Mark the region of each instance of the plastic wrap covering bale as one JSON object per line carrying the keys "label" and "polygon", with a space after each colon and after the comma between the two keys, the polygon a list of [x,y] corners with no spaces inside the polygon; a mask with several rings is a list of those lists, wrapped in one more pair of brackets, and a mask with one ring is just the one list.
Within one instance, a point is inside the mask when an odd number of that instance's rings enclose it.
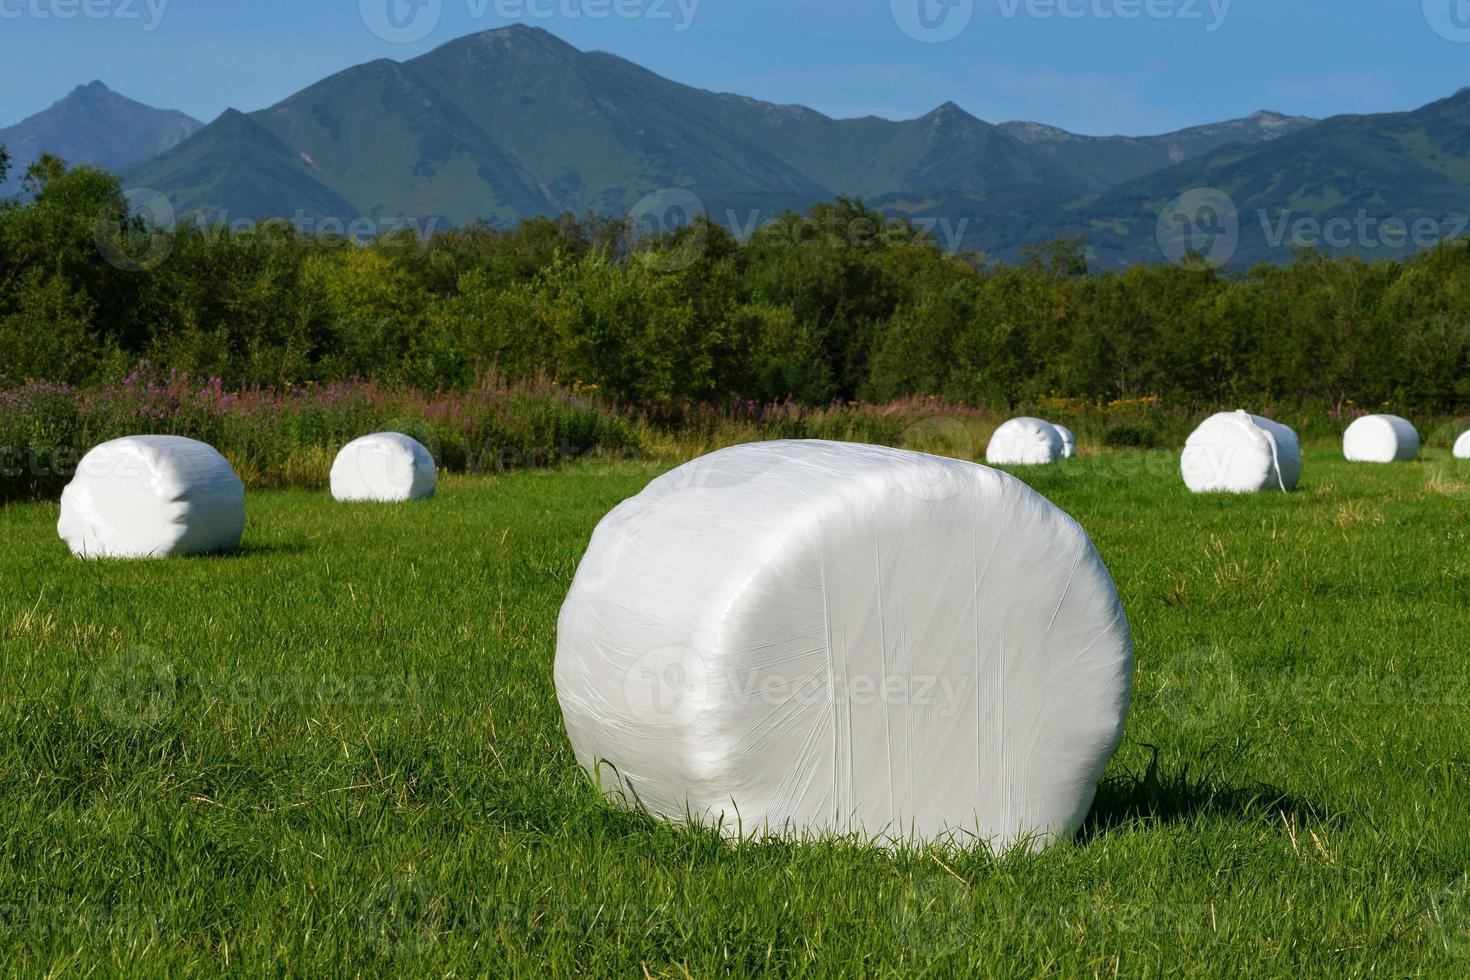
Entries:
{"label": "plastic wrap covering bale", "polygon": [[1189,436],[1181,460],[1182,475],[1188,488],[1197,493],[1219,492],[1246,493],[1268,490],[1293,491],[1299,483],[1302,467],[1300,444],[1296,433],[1288,427],[1265,418],[1238,411],[1217,414],[1206,420]]}
{"label": "plastic wrap covering bale", "polygon": [[1073,459],[1076,455],[1076,442],[1074,433],[1067,427],[1057,424],[1053,424],[1062,440],[1062,459]]}
{"label": "plastic wrap covering bale", "polygon": [[1458,438],[1453,448],[1453,457],[1460,459],[1470,459],[1470,431],[1467,431]]}
{"label": "plastic wrap covering bale", "polygon": [[1420,437],[1414,426],[1407,420],[1397,416],[1383,414],[1362,417],[1351,424],[1344,435],[1344,454],[1347,461],[1381,463],[1412,461],[1417,458],[1420,446]]}
{"label": "plastic wrap covering bale", "polygon": [[397,502],[433,497],[437,484],[436,463],[427,449],[411,437],[398,433],[380,433],[357,439],[343,448],[336,457],[330,473],[331,492],[336,501]]}
{"label": "plastic wrap covering bale", "polygon": [[208,444],[176,436],[133,436],[104,443],[91,450],[80,461],[73,481],[63,490],[58,532],[76,556],[92,558],[142,558],[190,555],[233,549],[239,544],[245,526],[244,487],[227,460]]}
{"label": "plastic wrap covering bale", "polygon": [[1023,417],[1004,422],[994,433],[987,449],[986,458],[991,465],[1038,465],[1054,463],[1063,458],[1063,438],[1056,427],[1050,423],[1039,419]]}
{"label": "plastic wrap covering bale", "polygon": [[824,442],[772,442],[725,449],[669,473],[614,510],[597,528],[560,614],[555,671],[557,693],[576,758],[608,792],[671,820],[693,820],[747,837],[852,834],[878,842],[1043,843],[1073,834],[1091,807],[1097,783],[1122,734],[1132,681],[1131,635],[1112,580],[1084,530],[1066,514],[1010,475],[971,463],[876,447]]}

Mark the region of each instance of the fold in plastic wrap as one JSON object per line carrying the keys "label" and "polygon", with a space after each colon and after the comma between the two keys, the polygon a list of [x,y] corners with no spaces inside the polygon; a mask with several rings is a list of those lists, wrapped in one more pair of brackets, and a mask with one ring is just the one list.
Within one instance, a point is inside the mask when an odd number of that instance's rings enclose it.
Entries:
{"label": "fold in plastic wrap", "polygon": [[431,498],[437,487],[437,469],[435,461],[427,449],[415,439],[401,433],[380,433],[353,440],[338,453],[330,472],[330,489],[335,500],[347,502],[398,502]]}
{"label": "fold in plastic wrap", "polygon": [[238,547],[245,525],[244,488],[226,458],[205,443],[177,436],[131,436],[104,443],[89,451],[80,462],[73,480],[63,491],[58,533],[75,555],[91,558],[143,558],[181,556],[227,550]]}
{"label": "fold in plastic wrap", "polygon": [[1419,457],[1420,437],[1415,427],[1408,420],[1394,415],[1380,414],[1359,418],[1350,425],[1344,434],[1344,456],[1348,461],[1378,463],[1409,462]]}
{"label": "fold in plastic wrap", "polygon": [[1182,476],[1188,488],[1195,493],[1248,493],[1272,490],[1290,492],[1297,487],[1303,469],[1299,438],[1292,429],[1268,419],[1241,411],[1217,414],[1206,420],[1190,436],[1181,457]]}
{"label": "fold in plastic wrap", "polygon": [[987,448],[986,459],[990,465],[1045,465],[1062,460],[1064,452],[1064,439],[1057,427],[1041,419],[1022,417],[1007,421],[997,428]]}
{"label": "fold in plastic wrap", "polygon": [[597,528],[560,614],[554,681],[576,759],[612,794],[672,820],[689,819],[746,837],[850,834],[876,841],[1040,846],[1075,833],[1091,806],[1099,779],[1120,741],[1131,692],[1133,658],[1129,627],[1112,580],[1083,528],[1051,503],[1005,473],[970,463],[883,448],[826,442],[772,442],[725,449],[668,473],[613,511]]}

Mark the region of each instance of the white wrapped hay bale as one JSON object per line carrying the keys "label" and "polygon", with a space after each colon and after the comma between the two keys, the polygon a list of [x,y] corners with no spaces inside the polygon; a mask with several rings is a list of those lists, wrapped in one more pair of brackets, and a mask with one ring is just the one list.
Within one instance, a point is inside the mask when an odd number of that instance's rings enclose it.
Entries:
{"label": "white wrapped hay bale", "polygon": [[852,833],[871,840],[1042,843],[1074,833],[1090,808],[1099,779],[1120,740],[1130,696],[1133,660],[1129,628],[1112,580],[1087,535],[1075,521],[1014,477],[972,463],[883,448],[826,442],[772,442],[725,449],[666,474],[612,512],[597,528],[560,614],[555,672],[558,697],[577,760],[609,791],[672,820],[694,819],[733,835]]}
{"label": "white wrapped hay bale", "polygon": [[194,555],[237,548],[245,526],[244,486],[226,459],[207,444],[183,437],[146,435],[123,438],[98,445],[84,456],[71,483],[63,490],[58,532],[74,554],[89,558],[143,558]]}
{"label": "white wrapped hay bale", "polygon": [[1470,459],[1470,431],[1467,431],[1458,438],[1453,448],[1453,456],[1458,459]]}
{"label": "white wrapped hay bale", "polygon": [[1292,429],[1271,420],[1242,411],[1217,414],[1206,420],[1189,436],[1181,458],[1181,471],[1187,487],[1195,493],[1248,493],[1266,490],[1293,491],[1299,483],[1302,467],[1299,438]]}
{"label": "white wrapped hay bale", "polygon": [[1063,458],[1064,443],[1063,438],[1057,428],[1049,422],[1034,418],[1022,417],[1007,421],[997,428],[987,448],[986,461],[992,465],[1042,465],[1054,463]]}
{"label": "white wrapped hay bale", "polygon": [[1053,423],[1054,427],[1057,431],[1062,440],[1062,459],[1069,459],[1075,458],[1076,454],[1076,441],[1074,433],[1069,428],[1059,424]]}
{"label": "white wrapped hay bale", "polygon": [[434,495],[437,485],[436,461],[424,446],[409,436],[399,433],[379,433],[357,439],[345,446],[335,458],[330,474],[331,493],[336,500],[350,502],[397,502],[430,498]]}
{"label": "white wrapped hay bale", "polygon": [[1344,454],[1347,461],[1380,463],[1407,462],[1417,459],[1420,446],[1420,437],[1415,427],[1405,419],[1394,415],[1380,414],[1359,418],[1348,427],[1344,436]]}

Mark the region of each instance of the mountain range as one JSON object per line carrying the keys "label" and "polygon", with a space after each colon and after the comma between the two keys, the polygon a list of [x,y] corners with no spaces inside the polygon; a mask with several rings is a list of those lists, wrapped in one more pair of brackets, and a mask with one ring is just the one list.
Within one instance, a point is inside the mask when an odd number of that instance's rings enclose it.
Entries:
{"label": "mountain range", "polygon": [[74,164],[97,165],[116,171],[169,150],[202,128],[204,124],[180,112],[156,109],[117,94],[98,80],[77,88],[49,108],[0,131],[0,142],[10,153],[12,167],[10,177],[0,185],[0,198],[19,194],[25,170],[45,151]]}
{"label": "mountain range", "polygon": [[[1309,244],[1314,220],[1333,251],[1402,255],[1422,243],[1362,230],[1362,218],[1433,222],[1446,234],[1455,232],[1454,214],[1470,210],[1470,91],[1412,112],[1315,120],[1261,111],[1246,118],[1149,137],[1084,137],[1036,123],[990,124],[950,102],[915,120],[835,119],[799,105],[779,105],[678,84],[609,53],[579,50],[541,29],[516,26],[463,37],[408,61],[378,60],[337,73],[271,107],[248,113],[230,110],[202,129],[186,117],[106,128],[96,120],[116,96],[94,83],[16,128],[56,135],[43,147],[76,162],[91,159],[122,167],[125,184],[167,193],[177,212],[237,218],[373,218],[506,225],[528,216],[565,212],[625,215],[651,193],[676,187],[696,195],[712,218],[740,232],[784,210],[852,194],[885,211],[943,224],[953,241],[999,259],[1016,259],[1025,245],[1081,234],[1098,268],[1173,258],[1188,244],[1209,252],[1220,234],[1230,235],[1233,263],[1290,259],[1292,244]],[[1173,199],[1201,188],[1217,189],[1201,212],[1218,228],[1174,242],[1156,232]],[[124,144],[137,162],[111,163],[99,148]],[[1330,232],[1343,218],[1359,222],[1345,239]]]}

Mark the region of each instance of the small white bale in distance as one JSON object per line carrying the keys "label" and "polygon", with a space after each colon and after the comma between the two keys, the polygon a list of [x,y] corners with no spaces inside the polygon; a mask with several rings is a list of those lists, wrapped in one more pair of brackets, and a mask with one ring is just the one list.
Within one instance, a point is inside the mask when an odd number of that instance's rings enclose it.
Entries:
{"label": "small white bale in distance", "polygon": [[986,461],[992,465],[1044,465],[1054,463],[1063,458],[1064,446],[1063,438],[1056,426],[1041,419],[1022,417],[1004,422],[994,433],[987,448]]}
{"label": "small white bale in distance", "polygon": [[1379,463],[1406,462],[1416,460],[1420,447],[1420,436],[1416,429],[1408,420],[1394,415],[1380,414],[1359,418],[1348,427],[1344,436],[1344,454],[1347,461]]}
{"label": "small white bale in distance", "polygon": [[746,837],[850,834],[885,845],[918,842],[1039,846],[1075,833],[1089,810],[1100,778],[1121,737],[1131,692],[1133,658],[1129,627],[1112,580],[1087,534],[1074,520],[1013,476],[973,463],[878,447],[830,442],[782,441],[724,449],[663,475],[599,524],[560,613],[555,670],[557,694],[575,756],[611,795],[674,821],[692,820]]}
{"label": "small white bale in distance", "polygon": [[1076,457],[1076,441],[1074,433],[1069,428],[1059,424],[1053,424],[1062,439],[1063,445],[1062,455],[1064,459],[1071,459]]}
{"label": "small white bale in distance", "polygon": [[88,558],[158,558],[226,551],[238,547],[245,525],[244,486],[226,459],[209,445],[183,437],[148,435],[111,440],[94,448],[83,457],[70,484],[63,490],[58,532],[76,556]]}
{"label": "small white bale in distance", "polygon": [[336,500],[346,502],[400,502],[430,498],[436,493],[437,469],[433,457],[423,445],[409,436],[399,433],[379,433],[354,440],[341,450],[334,461],[330,474],[331,493]]}
{"label": "small white bale in distance", "polygon": [[1181,458],[1181,471],[1187,487],[1195,493],[1249,493],[1267,490],[1293,491],[1299,483],[1302,467],[1299,438],[1292,429],[1268,419],[1241,411],[1214,415],[1201,424],[1188,439]]}
{"label": "small white bale in distance", "polygon": [[1470,431],[1467,431],[1458,438],[1453,448],[1453,456],[1458,459],[1470,459]]}

